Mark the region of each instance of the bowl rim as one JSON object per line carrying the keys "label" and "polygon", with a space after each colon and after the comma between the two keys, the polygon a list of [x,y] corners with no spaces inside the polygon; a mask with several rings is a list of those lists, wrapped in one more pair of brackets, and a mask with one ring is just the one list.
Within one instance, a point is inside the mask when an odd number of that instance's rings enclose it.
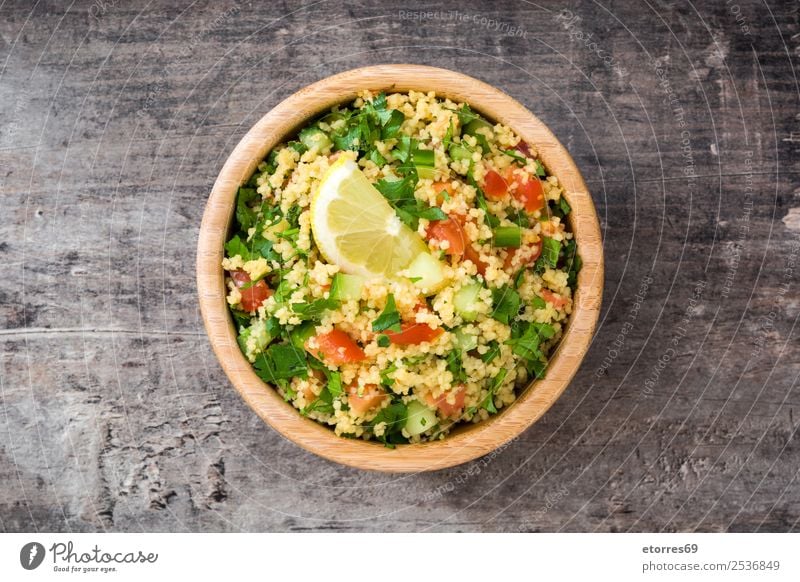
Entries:
{"label": "bowl rim", "polygon": [[[304,449],[332,461],[357,468],[395,473],[437,470],[465,463],[506,446],[542,416],[565,390],[578,369],[594,335],[602,299],[604,273],[602,239],[595,207],[581,174],[570,155],[544,123],[509,95],[475,78],[446,69],[415,64],[386,64],[348,70],[303,87],[270,110],[246,133],[226,161],[215,182],[206,205],[200,229],[197,253],[197,281],[200,309],[211,345],[228,378],[249,406],[276,431]],[[352,102],[362,90],[393,92],[434,91],[437,96],[467,103],[471,108],[492,120],[508,126],[523,139],[535,146],[548,173],[557,176],[572,209],[568,219],[583,263],[574,295],[573,312],[543,379],[533,381],[520,391],[516,401],[485,421],[461,428],[439,441],[387,448],[378,442],[337,437],[331,429],[299,414],[298,410],[283,400],[275,389],[261,380],[240,350],[226,300],[227,293],[221,262],[238,189],[250,176],[268,151],[295,133],[312,118],[338,104]]]}

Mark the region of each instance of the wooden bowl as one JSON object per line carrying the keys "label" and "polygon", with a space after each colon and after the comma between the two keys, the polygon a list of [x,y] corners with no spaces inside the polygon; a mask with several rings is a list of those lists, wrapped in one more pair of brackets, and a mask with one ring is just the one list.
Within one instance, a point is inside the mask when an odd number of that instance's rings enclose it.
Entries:
{"label": "wooden bowl", "polygon": [[[488,453],[518,436],[547,410],[564,391],[577,370],[590,344],[600,309],[603,284],[603,259],[601,234],[593,202],[582,177],[569,154],[547,127],[516,100],[479,80],[449,70],[417,65],[381,65],[346,71],[303,88],[273,108],[243,138],[228,159],[216,181],[207,204],[200,229],[197,260],[197,275],[200,306],[211,345],[235,388],[260,417],[287,438],[307,450],[332,461],[364,469],[392,472],[413,472],[441,469],[470,461]],[[227,305],[222,262],[224,244],[229,232],[237,190],[254,172],[257,165],[273,147],[290,137],[314,117],[338,104],[349,103],[364,89],[378,92],[435,91],[437,95],[466,103],[491,120],[505,124],[538,149],[540,158],[549,173],[558,177],[572,210],[568,218],[584,265],[579,273],[572,316],[544,377],[528,386],[513,404],[484,422],[461,426],[441,441],[386,448],[380,443],[337,437],[332,430],[303,416],[257,376],[237,345],[235,328]]]}

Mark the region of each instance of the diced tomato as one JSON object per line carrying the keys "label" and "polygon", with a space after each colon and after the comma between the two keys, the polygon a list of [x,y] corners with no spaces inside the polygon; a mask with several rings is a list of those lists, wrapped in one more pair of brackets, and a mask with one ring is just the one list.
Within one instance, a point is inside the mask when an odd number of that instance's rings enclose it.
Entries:
{"label": "diced tomato", "polygon": [[515,147],[516,150],[520,152],[523,156],[529,157],[531,156],[531,152],[529,147],[527,143],[521,140]]}
{"label": "diced tomato", "polygon": [[437,195],[436,199],[438,204],[442,204],[445,200],[445,197],[442,193],[443,191],[447,193],[447,195],[452,197],[455,193],[453,188],[451,182],[435,182],[432,186]]}
{"label": "diced tomato", "polygon": [[255,312],[262,303],[274,293],[267,285],[265,281],[261,280],[244,289],[242,287],[252,282],[249,275],[246,271],[240,270],[230,272],[230,275],[236,286],[240,289],[241,299],[241,305],[243,310],[250,313]]}
{"label": "diced tomato", "polygon": [[557,309],[561,309],[570,302],[565,298],[557,294],[556,294],[545,288],[543,288],[540,292],[543,299],[552,305]]}
{"label": "diced tomato", "polygon": [[485,275],[488,265],[481,260],[480,255],[477,251],[475,251],[471,245],[466,245],[464,253],[464,258],[471,261],[475,264],[477,268],[477,272],[481,275]]}
{"label": "diced tomato", "polygon": [[446,220],[432,221],[428,226],[426,231],[428,238],[440,241],[446,241],[449,243],[448,247],[445,251],[446,254],[460,257],[464,252],[465,247],[468,243],[466,235],[459,221],[451,217]]}
{"label": "diced tomato", "polygon": [[483,190],[490,199],[499,200],[503,198],[507,192],[508,186],[506,182],[500,174],[493,170],[489,170],[484,179]]}
{"label": "diced tomato", "polygon": [[543,208],[545,203],[542,182],[538,177],[526,174],[520,171],[509,170],[507,178],[511,184],[511,189],[513,197],[524,205],[527,212],[532,213]]}
{"label": "diced tomato", "polygon": [[465,225],[469,222],[468,218],[464,215],[460,214],[454,214],[452,217],[459,223],[464,233],[464,239],[465,243],[463,251],[464,259],[469,260],[475,264],[479,274],[484,275],[488,266],[481,260],[478,252],[473,249],[471,244],[470,244],[466,235]]}
{"label": "diced tomato", "polygon": [[356,384],[348,386],[347,391],[349,408],[359,415],[362,415],[379,406],[387,396],[380,387],[374,384],[370,384],[364,385],[359,394],[359,388]]}
{"label": "diced tomato", "polygon": [[449,393],[445,393],[436,398],[429,394],[426,396],[426,400],[430,406],[436,407],[444,417],[450,417],[454,416],[461,412],[464,406],[466,391],[464,386],[460,384],[453,393],[453,403],[448,402],[448,397]]}
{"label": "diced tomato", "polygon": [[318,335],[308,339],[305,344],[305,349],[314,356],[321,354],[322,358],[326,363],[334,365],[340,365],[346,363],[358,362],[364,360],[366,356],[363,350],[351,337],[341,330],[335,329],[330,332]]}
{"label": "diced tomato", "polygon": [[529,265],[534,263],[539,257],[541,253],[541,243],[537,242],[529,245],[525,245],[518,248],[509,248],[507,255],[504,261],[504,269],[506,270],[518,268],[524,265]]}
{"label": "diced tomato", "polygon": [[443,333],[443,328],[431,328],[428,324],[411,322],[401,323],[401,332],[386,331],[384,332],[389,338],[393,344],[402,345],[406,345],[419,344],[425,342],[431,342]]}

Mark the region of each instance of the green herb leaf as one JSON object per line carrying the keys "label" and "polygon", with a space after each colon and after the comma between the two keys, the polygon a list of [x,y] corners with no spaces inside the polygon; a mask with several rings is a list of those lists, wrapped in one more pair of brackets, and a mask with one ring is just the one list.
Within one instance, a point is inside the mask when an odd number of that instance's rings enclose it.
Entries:
{"label": "green herb leaf", "polygon": [[316,412],[324,414],[334,414],[333,400],[334,398],[328,386],[325,386],[322,390],[318,398],[301,410],[301,414],[306,415],[311,412]]}
{"label": "green herb leaf", "polygon": [[376,189],[391,203],[402,203],[410,200],[414,200],[414,192],[416,185],[416,180],[410,177],[405,177],[399,180],[381,180],[375,184]]}
{"label": "green herb leaf", "polygon": [[237,256],[241,256],[243,261],[247,262],[247,261],[251,260],[251,254],[247,246],[237,234],[225,244],[226,255],[230,258]]}
{"label": "green herb leaf", "polygon": [[383,311],[376,320],[373,321],[372,325],[372,329],[374,332],[390,330],[390,331],[399,332],[401,331],[400,320],[401,322],[400,315],[396,308],[395,301],[393,294],[388,294],[386,305]]}
{"label": "green herb leaf", "polygon": [[497,390],[504,380],[508,371],[507,369],[501,369],[495,377],[491,381],[487,395],[481,403],[481,407],[485,409],[490,413],[493,414],[497,413],[497,409],[494,403],[494,397]]}
{"label": "green herb leaf", "polygon": [[500,351],[500,344],[496,340],[492,340],[487,344],[489,348],[486,353],[481,356],[481,360],[485,363],[489,363],[493,360],[499,355]]}
{"label": "green herb leaf", "polygon": [[453,120],[451,116],[448,128],[442,141],[442,146],[443,144],[444,151],[448,151],[448,149],[454,135],[455,130]]}
{"label": "green herb leaf", "polygon": [[492,290],[494,307],[492,314],[493,318],[507,325],[517,316],[521,302],[519,294],[512,288],[507,285]]}
{"label": "green herb leaf", "polygon": [[512,158],[521,165],[523,166],[527,164],[527,159],[516,150],[500,150],[505,154]]}
{"label": "green herb leaf", "polygon": [[451,373],[453,377],[453,382],[462,383],[467,381],[467,374],[463,367],[461,350],[456,349],[449,352],[446,357],[447,368]]}
{"label": "green herb leaf", "polygon": [[377,343],[379,347],[385,348],[390,346],[391,342],[390,338],[386,335],[382,334],[377,337]]}
{"label": "green herb leaf", "polygon": [[257,221],[257,212],[248,205],[258,196],[256,189],[250,188],[242,187],[238,189],[236,208],[236,219],[242,232],[246,233]]}
{"label": "green herb leaf", "polygon": [[254,364],[256,374],[266,382],[276,383],[280,380],[287,380],[293,377],[307,377],[307,364],[304,352],[289,344],[272,344],[265,352],[258,356]]}
{"label": "green herb leaf", "polygon": [[541,257],[546,265],[554,268],[558,265],[559,254],[561,250],[561,242],[557,240],[547,237],[542,237],[542,250]]}
{"label": "green herb leaf", "polygon": [[554,328],[547,324],[534,323],[526,326],[523,332],[518,338],[509,340],[506,343],[513,346],[513,353],[527,360],[540,358],[544,356],[539,349],[542,339],[548,339],[554,335]]}
{"label": "green herb leaf", "polygon": [[318,299],[308,303],[296,303],[291,305],[292,311],[304,320],[319,320],[325,311],[335,309],[340,306],[340,302],[331,298],[327,299]]}
{"label": "green herb leaf", "polygon": [[392,364],[380,372],[380,382],[382,386],[390,387],[396,382],[390,375],[394,373],[398,368],[397,364],[393,362]]}
{"label": "green herb leaf", "polygon": [[423,210],[417,214],[418,218],[422,218],[433,221],[448,220],[448,215],[438,207],[430,207]]}
{"label": "green herb leaf", "polygon": [[406,405],[400,401],[396,401],[388,406],[380,410],[376,416],[369,424],[373,427],[383,422],[387,423],[383,435],[376,437],[390,448],[397,444],[408,442],[406,438],[402,436],[402,429],[406,423],[408,415]]}
{"label": "green herb leaf", "polygon": [[400,110],[395,109],[379,112],[382,127],[381,130],[381,139],[384,140],[390,139],[396,137],[405,118],[404,114]]}

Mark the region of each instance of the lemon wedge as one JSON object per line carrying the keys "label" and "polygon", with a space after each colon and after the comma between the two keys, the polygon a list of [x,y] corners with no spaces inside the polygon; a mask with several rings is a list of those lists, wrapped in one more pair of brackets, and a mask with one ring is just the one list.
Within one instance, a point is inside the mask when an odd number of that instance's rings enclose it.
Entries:
{"label": "lemon wedge", "polygon": [[311,228],[316,244],[324,258],[330,263],[337,264],[346,273],[367,278],[394,278],[422,254],[428,254],[428,247],[419,235],[403,223],[385,198],[369,181],[354,161],[341,155],[326,172],[312,198],[311,205]]}

